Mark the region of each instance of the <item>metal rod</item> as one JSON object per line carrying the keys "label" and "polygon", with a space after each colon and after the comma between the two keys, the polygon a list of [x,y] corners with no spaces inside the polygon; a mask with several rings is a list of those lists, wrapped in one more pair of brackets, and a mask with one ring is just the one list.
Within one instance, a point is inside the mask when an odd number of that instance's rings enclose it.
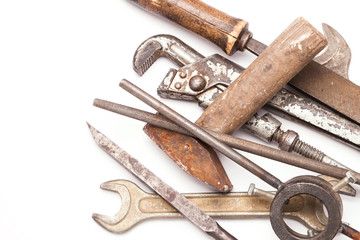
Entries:
{"label": "metal rod", "polygon": [[[276,149],[263,145],[229,135],[204,129],[210,134],[229,146],[243,151],[291,165],[322,174],[341,179],[345,177],[348,170],[320,162],[315,161],[311,159]],[[100,108],[138,120],[143,121],[155,126],[178,132],[182,134],[191,134],[183,128],[179,126],[162,116],[151,113],[130,107],[115,103],[99,99],[94,99],[93,105]],[[360,174],[356,172],[352,172],[357,176],[357,179],[360,179]],[[359,185],[359,180],[357,182]]]}
{"label": "metal rod", "polygon": [[168,185],[162,180],[143,165],[137,160],[131,156],[112,141],[99,131],[89,124],[88,125],[91,133],[98,146],[107,153],[115,160],[140,179],[166,200],[170,204],[194,224],[215,239],[220,240],[236,240],[236,238],[231,235],[226,231],[212,218],[178,192]]}
{"label": "metal rod", "polygon": [[128,92],[159,112],[160,113],[167,118],[185,129],[201,140],[231,159],[238,164],[264,181],[270,185],[277,189],[283,184],[279,179],[251,161],[240,154],[205,131],[164,104],[125,79],[120,82],[120,87],[121,87]]}

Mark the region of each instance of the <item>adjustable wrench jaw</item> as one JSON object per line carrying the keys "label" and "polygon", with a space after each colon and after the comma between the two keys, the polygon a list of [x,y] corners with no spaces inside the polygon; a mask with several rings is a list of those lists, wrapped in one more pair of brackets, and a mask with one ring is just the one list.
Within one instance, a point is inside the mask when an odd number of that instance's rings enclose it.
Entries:
{"label": "adjustable wrench jaw", "polygon": [[[148,68],[161,56],[165,56],[181,67],[178,71],[171,68],[158,89],[158,93],[161,97],[174,99],[195,101],[200,99],[200,106],[204,101],[210,104],[209,99],[214,99],[213,96],[217,96],[223,86],[228,86],[234,78],[244,70],[241,66],[237,65],[230,61],[223,58],[219,55],[214,55],[206,58],[195,50],[174,36],[161,34],[151,37],[142,43],[136,51],[134,56],[133,65],[134,70],[140,75],[143,75]],[[342,76],[348,78],[348,71],[351,58],[351,52],[349,47],[343,37],[334,29],[327,24],[323,24],[323,30],[329,44],[326,50],[320,55],[315,58],[316,61]],[[198,80],[193,89],[190,85],[190,79],[195,76],[200,76],[205,80]],[[196,72],[197,68],[200,72],[200,74]],[[218,90],[214,89],[215,85]],[[208,91],[206,95],[203,94]]]}
{"label": "adjustable wrench jaw", "polygon": [[233,81],[240,75],[244,68],[217,54],[213,55],[180,68],[179,70],[171,69],[170,70],[158,88],[158,94],[162,97],[182,100],[199,101],[199,105],[206,107]]}
{"label": "adjustable wrench jaw", "polygon": [[[220,56],[216,54],[182,67],[178,70],[171,69],[168,73],[158,89],[158,95],[164,98],[170,98],[180,100],[197,101],[201,107],[206,108],[218,97],[233,80],[235,76],[237,76],[243,71],[242,67]],[[319,130],[328,134],[332,137],[349,145],[358,149],[360,148],[360,141],[358,137],[360,133],[360,126],[347,120],[311,101],[303,98],[285,89],[283,89],[267,103],[266,109],[283,117],[292,119],[304,123],[309,126],[314,126],[316,130]],[[329,26],[324,23],[323,27],[325,34],[328,37],[329,45],[326,51],[315,59],[317,61],[332,70],[343,76],[347,76],[351,55],[349,47],[339,33]],[[196,84],[192,84],[193,79]],[[313,109],[317,109],[315,114]],[[340,128],[335,126],[342,126]]]}
{"label": "adjustable wrench jaw", "polygon": [[183,66],[201,59],[204,57],[194,49],[187,45],[177,38],[173,36],[169,35],[161,34],[152,37],[146,40],[139,46],[134,55],[133,60],[133,69],[141,76],[146,72],[159,57],[165,56],[180,66]]}

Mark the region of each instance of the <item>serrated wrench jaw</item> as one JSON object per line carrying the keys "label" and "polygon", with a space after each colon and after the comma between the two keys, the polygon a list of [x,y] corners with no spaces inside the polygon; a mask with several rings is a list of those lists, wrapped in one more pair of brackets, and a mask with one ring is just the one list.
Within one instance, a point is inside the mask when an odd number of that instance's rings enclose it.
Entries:
{"label": "serrated wrench jaw", "polygon": [[133,68],[135,72],[142,76],[152,65],[161,55],[162,46],[161,45],[158,41],[150,40],[148,39],[142,43],[136,51],[134,56],[133,59]]}
{"label": "serrated wrench jaw", "polygon": [[159,34],[161,35],[156,35],[149,38],[142,43],[140,45],[135,52],[133,59],[133,69],[141,76],[151,67],[156,60],[162,56],[166,56],[168,58],[173,62],[180,66],[186,65],[204,58],[202,55],[192,48],[187,45],[179,39],[171,35]]}

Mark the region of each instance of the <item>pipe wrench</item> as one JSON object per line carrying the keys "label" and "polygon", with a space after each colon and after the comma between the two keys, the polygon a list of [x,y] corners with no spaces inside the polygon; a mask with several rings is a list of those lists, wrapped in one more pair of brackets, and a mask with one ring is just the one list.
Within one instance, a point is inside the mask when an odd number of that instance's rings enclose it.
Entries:
{"label": "pipe wrench", "polygon": [[[221,94],[231,82],[239,76],[244,69],[240,66],[221,56],[216,54],[206,58],[195,50],[177,38],[167,35],[158,35],[148,39],[141,44],[134,55],[133,68],[139,75],[143,75],[146,71],[159,57],[164,56],[180,66],[179,70],[171,69],[158,88],[158,94],[162,97],[182,100],[197,101],[201,107],[206,107],[213,102],[215,98]],[[360,147],[360,127],[355,124],[320,106],[293,93],[286,89],[282,89],[265,107],[278,114],[285,115],[313,126],[317,129],[328,133],[332,136],[358,148]],[[148,124],[144,130],[185,172],[223,191],[229,191],[228,184],[217,184],[225,181],[217,181],[227,176],[215,154],[206,155],[200,154],[202,160],[195,154],[197,164],[192,164],[188,157],[188,151],[191,146],[197,145],[204,146],[183,140],[179,133],[175,138],[173,133],[161,129],[155,128]],[[327,51],[318,57],[318,61],[331,69],[334,62],[348,63],[350,55],[349,48],[339,46],[347,46],[345,40],[333,29],[327,25],[323,25],[324,31],[329,43]],[[339,71],[347,73],[349,64],[343,64]],[[195,152],[206,152],[209,148],[204,148]],[[256,117],[248,121],[253,123],[257,121]],[[175,150],[176,145],[182,146]],[[205,171],[201,168],[207,167]],[[349,54],[344,54],[345,50]],[[172,144],[167,144],[173,140]]]}
{"label": "pipe wrench", "polygon": [[[169,98],[181,100],[197,101],[201,107],[207,108],[224,90],[230,83],[240,75],[244,68],[217,54],[205,58],[205,57],[180,40],[172,36],[166,35],[159,35],[150,38],[141,44],[135,53],[133,69],[140,75],[144,74],[156,59],[161,56],[165,56],[180,66],[179,70],[171,69],[167,74],[157,90],[159,95],[164,98]],[[285,118],[300,122],[315,129],[330,135],[332,137],[358,149],[360,148],[360,126],[357,124],[342,117],[330,110],[314,102],[300,96],[284,88],[272,98],[264,108],[269,111]],[[328,48],[322,55],[318,56],[315,60],[333,71],[346,77],[348,76],[348,71],[351,54],[348,46],[343,38],[336,30],[325,24],[324,23],[323,29],[328,41]],[[256,122],[256,119],[252,119],[247,122]],[[148,48],[149,44],[154,48]]]}

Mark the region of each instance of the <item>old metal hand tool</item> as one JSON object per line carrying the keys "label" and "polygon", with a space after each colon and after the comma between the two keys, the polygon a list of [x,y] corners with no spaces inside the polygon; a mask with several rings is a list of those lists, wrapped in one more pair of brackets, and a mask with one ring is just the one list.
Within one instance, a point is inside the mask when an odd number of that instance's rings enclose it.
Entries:
{"label": "old metal hand tool", "polygon": [[227,232],[213,219],[188,200],[183,196],[168,185],[143,165],[139,161],[132,157],[117,145],[104,135],[89,124],[88,125],[91,133],[97,145],[119,163],[145,183],[188,219],[195,225],[215,239],[228,240],[235,240],[237,239]]}
{"label": "old metal hand tool", "polygon": [[360,238],[360,232],[346,224],[343,224],[341,228],[341,233],[342,233],[350,238],[357,240],[359,240]]}
{"label": "old metal hand tool", "polygon": [[[219,55],[214,55],[206,58],[174,36],[166,35],[157,35],[145,40],[136,51],[134,57],[133,68],[140,76],[161,56],[165,56],[181,66],[188,65],[190,66],[170,71],[158,89],[158,93],[161,97],[199,101],[202,107],[207,107],[223,90],[233,80],[245,69],[230,61],[226,61]],[[295,116],[337,136],[360,147],[360,127],[310,101],[302,98],[283,88],[267,105]],[[317,150],[299,140],[296,133],[292,131],[283,132],[280,128],[281,123],[272,117],[265,116],[261,117],[252,117],[244,127],[248,127],[253,132],[267,141],[275,139],[279,140],[279,146],[285,147],[289,150],[293,149],[307,157],[330,164],[346,168],[346,167]],[[335,71],[347,75],[349,63],[349,54],[338,53],[342,51],[350,51],[344,39],[330,26],[323,24],[324,32],[329,42],[328,48],[322,55],[317,57],[318,61],[330,68],[337,65]],[[200,80],[202,87],[195,90],[194,79]],[[147,133],[154,136],[158,131],[150,131],[147,125]],[[97,102],[102,107],[109,107],[109,104],[101,104]],[[271,159],[281,154],[266,156]],[[182,167],[190,162],[189,161],[180,163]],[[286,157],[287,160],[292,158],[292,155]],[[209,174],[205,176],[206,178],[210,178]],[[294,141],[286,141],[290,138]],[[164,143],[158,142],[160,146]],[[191,167],[197,166],[202,167],[198,164]],[[162,127],[163,123],[157,126]]]}
{"label": "old metal hand tool", "polygon": [[[101,189],[112,191],[118,193],[121,198],[121,209],[113,216],[108,216],[100,214],[93,214],[93,219],[103,227],[108,230],[115,233],[125,232],[141,221],[154,218],[178,218],[183,216],[158,195],[148,193],[139,188],[135,183],[125,180],[115,180],[101,184]],[[200,193],[182,194],[189,200],[212,217],[219,218],[265,218],[270,216],[270,207],[272,199],[254,194],[250,195],[249,192],[233,192],[228,194],[214,193]],[[283,217],[296,220],[312,230],[317,232],[323,230],[325,225],[317,217],[325,214],[323,208],[317,206],[321,202],[315,201],[314,197],[307,195],[300,195],[291,199],[285,206],[283,210]],[[267,192],[265,193],[275,194],[275,192]]]}
{"label": "old metal hand tool", "polygon": [[[231,97],[234,104],[245,107],[240,109],[234,114],[232,107],[224,104],[222,110],[222,117],[221,121],[214,121],[214,115],[205,113],[199,119],[197,123],[202,125],[212,121],[213,125],[207,128],[219,130],[223,132],[229,132],[226,126],[229,125],[236,128],[238,123],[234,124],[240,114],[242,115],[241,121],[249,117],[261,107],[261,104],[266,102],[277,90],[309,61],[315,56],[318,51],[324,47],[325,39],[318,31],[313,28],[303,19],[297,19],[277,38],[264,54],[262,58],[255,60],[247,70],[248,75],[244,74],[238,77],[237,81],[241,81],[244,87],[245,94],[241,93]],[[196,149],[190,151],[185,147],[193,145],[184,139],[184,136],[150,126],[146,126],[145,131],[160,147],[166,153],[188,173],[210,184],[218,181],[213,181],[212,175],[205,169],[210,167],[208,162],[206,165],[198,155]],[[257,90],[262,91],[262,94],[253,94],[245,89],[250,86],[246,84],[254,78],[258,79]],[[305,45],[309,44],[305,54],[303,50],[294,50],[290,43],[293,41],[298,41]],[[287,65],[282,67],[272,65],[275,60],[281,58],[281,62],[288,58]],[[210,164],[211,167],[216,169],[220,162]],[[192,56],[196,57],[196,53],[184,58],[189,60]],[[146,49],[153,49],[158,46],[155,44]],[[263,69],[263,66],[269,66],[269,69]],[[254,88],[254,83],[250,85]],[[223,129],[218,129],[219,125]],[[263,79],[262,83],[259,79]],[[242,98],[237,98],[242,95]]]}
{"label": "old metal hand tool", "polygon": [[[198,101],[200,106],[205,107],[211,104],[236,77],[240,75],[244,68],[216,54],[206,58],[176,37],[169,35],[159,35],[148,38],[140,45],[134,54],[133,65],[134,70],[140,75],[144,74],[147,69],[161,56],[166,56],[181,67],[178,71],[171,69],[158,88],[158,93],[161,97],[192,101]],[[264,107],[268,110],[286,118],[312,126],[316,129],[350,145],[356,148],[360,149],[360,126],[319,105],[312,101],[303,98],[289,90],[282,88]],[[344,51],[351,52],[345,41],[337,31],[323,23],[323,29],[329,43],[326,51],[316,59],[331,70],[332,70],[347,76],[348,72],[349,61],[348,54],[343,54]],[[267,131],[265,126],[259,122],[257,118],[253,118],[247,122],[252,122],[252,131],[261,132]],[[265,140],[269,142],[269,136],[264,136]],[[316,151],[312,151],[316,155],[320,155]],[[245,124],[245,127],[250,125]]]}
{"label": "old metal hand tool", "polygon": [[[205,144],[191,137],[147,125],[143,128],[145,132],[181,169],[190,175],[214,187],[223,192],[228,192],[232,189],[232,185],[218,157],[212,148],[209,147]],[[142,51],[155,53],[151,55],[147,54],[141,54],[134,62],[134,67],[136,64],[139,73],[145,72],[159,56],[165,55],[177,63],[182,65],[197,59],[198,53],[195,51],[190,51],[186,45],[180,45],[175,42],[170,40],[168,45],[163,47],[171,49],[171,51],[156,51],[160,48],[158,43],[150,43],[143,47]],[[190,53],[185,55],[182,54],[183,52]],[[201,166],[201,168],[195,167],[197,166]],[[193,149],[190,151],[187,149]]]}
{"label": "old metal hand tool", "polygon": [[282,215],[282,210],[287,201],[293,197],[300,194],[306,194],[314,196],[324,204],[328,211],[328,224],[322,232],[315,236],[307,239],[332,239],[338,232],[342,224],[341,220],[342,214],[342,202],[339,194],[334,191],[328,182],[320,178],[312,176],[299,176],[291,179],[284,183],[273,175],[243,156],[225,144],[216,139],[204,130],[177,113],[173,110],[126,80],[121,80],[120,85],[121,87],[154,109],[167,118],[180,126],[229,158],[270,185],[277,189],[277,192],[271,206],[270,220],[274,231],[280,239],[298,239],[298,233],[294,233],[284,222]]}
{"label": "old metal hand tool", "polygon": [[[246,49],[257,55],[263,52],[268,46],[252,38],[252,34],[248,29],[248,24],[246,21],[232,17],[200,1],[188,0],[129,0],[134,4],[152,13],[163,16],[168,19],[198,34],[216,44],[229,55],[238,50],[242,51]],[[307,66],[288,83],[293,86],[308,94],[360,124],[360,109],[353,106],[360,106],[360,87],[356,85],[344,77],[337,74],[318,63],[313,61]]]}
{"label": "old metal hand tool", "polygon": [[[316,220],[320,222],[323,226],[326,226],[327,222],[327,217],[322,203],[317,199],[315,199],[315,208]],[[333,186],[333,191],[337,191],[345,186],[350,182],[353,183],[357,181],[355,176],[350,172],[346,173],[346,177],[341,180],[336,180],[336,182]],[[340,232],[352,239],[359,240],[360,238],[360,232],[355,229],[349,227],[347,223],[342,223],[342,225],[339,231]],[[260,196],[261,196],[270,200],[274,199],[276,195],[272,192],[268,192],[260,189],[255,188],[255,184],[251,184],[249,190],[249,195]],[[318,234],[318,230],[310,229],[308,231],[308,236],[313,236],[317,234]],[[299,237],[301,238],[300,234]]]}
{"label": "old metal hand tool", "polygon": [[[343,178],[348,170],[320,162],[316,162],[310,159],[266,146],[231,136],[226,134],[216,132],[209,130],[205,130],[219,140],[231,147],[277,161],[295,166],[323,174],[332,176],[336,178]],[[152,125],[173,131],[193,136],[191,133],[173,123],[167,119],[161,116],[119,104],[99,99],[94,99],[93,105],[100,108],[129,117],[146,122]],[[349,184],[341,193],[346,194],[351,196],[355,196],[356,192]],[[322,177],[333,185],[337,181],[327,176]],[[360,176],[358,173],[354,173],[360,180]]]}

